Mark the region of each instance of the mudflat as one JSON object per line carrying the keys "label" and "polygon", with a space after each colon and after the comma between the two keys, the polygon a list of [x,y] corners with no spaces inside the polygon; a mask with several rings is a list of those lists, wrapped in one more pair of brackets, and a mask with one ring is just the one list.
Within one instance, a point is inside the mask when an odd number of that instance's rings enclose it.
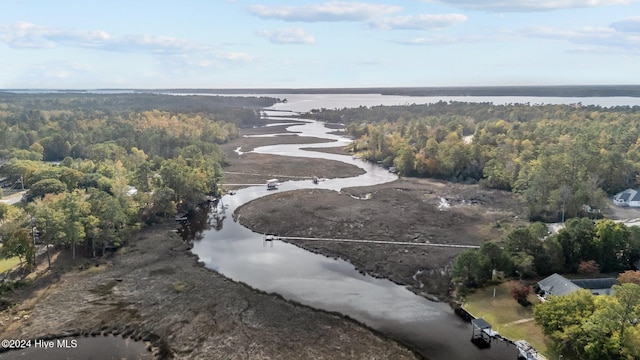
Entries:
{"label": "mudflat", "polygon": [[[485,242],[500,239],[504,227],[523,225],[526,219],[526,204],[519,196],[510,192],[486,189],[478,185],[456,183],[429,179],[401,178],[392,182],[374,186],[347,188],[339,192],[320,189],[308,189],[289,192],[278,192],[252,201],[240,207],[234,215],[245,226],[257,232],[282,236],[366,240],[376,240],[422,244],[464,245],[479,246]],[[415,292],[433,299],[445,300],[451,292],[449,271],[455,257],[466,248],[427,246],[360,244],[340,242],[306,241],[295,240],[290,242],[305,249],[331,257],[338,257],[349,261],[361,271],[376,277],[386,278],[408,287]],[[346,177],[358,175],[361,170],[352,165],[336,164],[332,161],[261,155],[263,179],[274,173],[291,174],[309,178],[320,173],[324,177]],[[254,154],[229,156],[231,167],[242,173],[254,168]],[[276,144],[278,138],[297,139],[298,143],[326,141],[295,136],[280,136],[269,140]],[[313,150],[349,154],[340,146]],[[270,127],[261,128],[262,134],[270,132]],[[235,143],[225,146],[229,154]],[[242,180],[234,178],[234,184]]]}
{"label": "mudflat", "polygon": [[[115,334],[146,341],[157,358],[196,359],[397,359],[417,358],[410,350],[342,316],[321,311],[287,301],[277,295],[264,293],[228,279],[217,273],[202,266],[191,253],[189,245],[183,242],[174,231],[175,222],[145,228],[117,254],[109,258],[96,261],[82,261],[83,268],[74,267],[61,273],[55,270],[42,275],[28,287],[13,295],[19,303],[0,313],[0,339],[31,339],[104,334]],[[56,263],[66,260],[59,257]]]}

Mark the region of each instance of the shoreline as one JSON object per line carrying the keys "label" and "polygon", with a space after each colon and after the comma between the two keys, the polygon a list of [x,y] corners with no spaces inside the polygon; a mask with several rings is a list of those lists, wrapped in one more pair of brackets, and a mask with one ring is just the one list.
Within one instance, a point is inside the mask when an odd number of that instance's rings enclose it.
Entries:
{"label": "shoreline", "polygon": [[27,301],[3,311],[0,315],[2,338],[42,339],[81,334],[90,335],[106,333],[121,334],[134,339],[149,340],[156,352],[156,358],[308,358],[309,354],[332,358],[358,358],[414,359],[420,356],[397,342],[345,316],[316,309],[287,300],[277,294],[266,293],[229,279],[205,267],[173,231],[171,223],[154,226],[141,231],[122,254],[115,255],[108,263],[95,265],[84,270],[71,270],[61,275],[59,281],[53,282]]}

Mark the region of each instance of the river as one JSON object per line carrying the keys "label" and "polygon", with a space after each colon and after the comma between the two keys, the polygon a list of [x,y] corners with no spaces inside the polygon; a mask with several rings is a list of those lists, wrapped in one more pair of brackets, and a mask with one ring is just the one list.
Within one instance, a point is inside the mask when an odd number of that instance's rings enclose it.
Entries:
{"label": "river", "polygon": [[[502,342],[495,342],[489,349],[480,349],[470,342],[472,331],[470,325],[456,316],[447,304],[429,301],[390,281],[361,274],[348,262],[312,253],[283,242],[265,242],[262,234],[255,233],[232,220],[231,216],[238,207],[254,199],[271,194],[264,186],[254,186],[239,190],[233,195],[225,195],[209,214],[202,233],[193,242],[193,251],[206,266],[223,274],[231,279],[245,283],[256,289],[280,294],[284,297],[316,308],[345,314],[410,346],[429,359],[515,359],[517,355],[515,346]],[[278,145],[256,148],[254,152],[277,155],[327,158],[353,164],[365,170],[366,174],[346,179],[330,179],[314,186],[310,181],[289,181],[282,183],[278,191],[286,191],[311,187],[338,190],[344,187],[373,185],[393,181],[396,176],[375,165],[347,156],[299,150],[300,146],[307,148],[314,146],[323,147],[340,145],[335,142],[311,145]],[[331,131],[315,121],[307,121],[304,125],[291,126],[291,130],[300,132],[299,136],[312,136],[336,140],[338,136],[326,134]],[[288,105],[296,111],[303,111],[303,105],[290,102],[274,106],[280,116]],[[348,140],[340,138],[343,146]]]}

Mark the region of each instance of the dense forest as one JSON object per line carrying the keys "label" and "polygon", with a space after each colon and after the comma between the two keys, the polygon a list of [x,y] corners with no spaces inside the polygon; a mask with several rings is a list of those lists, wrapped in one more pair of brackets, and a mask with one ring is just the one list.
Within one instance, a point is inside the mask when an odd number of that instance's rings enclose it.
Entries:
{"label": "dense forest", "polygon": [[0,204],[0,230],[3,242],[2,251],[4,256],[17,256],[28,262],[33,262],[34,247],[32,237],[37,237],[43,244],[62,244],[74,250],[82,243],[95,254],[99,251],[118,247],[130,232],[161,217],[188,211],[217,193],[225,158],[218,145],[237,137],[239,127],[257,125],[261,119],[258,109],[275,104],[276,99],[260,97],[176,96],[149,94],[88,94],[84,93],[32,94],[0,93],[0,174],[5,191],[26,190],[22,206],[14,207]]}
{"label": "dense forest", "polygon": [[531,220],[558,221],[570,217],[595,215],[607,204],[607,196],[636,185],[640,161],[640,107],[622,107],[604,108],[596,106],[515,104],[499,105],[476,103],[439,102],[435,104],[331,110],[321,109],[313,111],[315,117],[323,121],[344,123],[354,140],[349,150],[368,160],[381,162],[388,167],[393,167],[403,176],[431,177],[463,182],[478,182],[486,187],[519,193],[527,199]]}

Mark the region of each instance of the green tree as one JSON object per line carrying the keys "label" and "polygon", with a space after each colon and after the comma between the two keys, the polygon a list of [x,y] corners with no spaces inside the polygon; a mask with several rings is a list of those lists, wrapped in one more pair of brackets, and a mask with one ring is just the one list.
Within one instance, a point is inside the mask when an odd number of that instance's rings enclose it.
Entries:
{"label": "green tree", "polygon": [[638,320],[640,316],[640,286],[632,283],[626,283],[620,286],[613,286],[612,296],[592,296],[588,290],[582,290],[563,296],[552,296],[546,302],[536,305],[533,312],[536,323],[542,327],[543,331],[550,339],[554,348],[567,359],[606,360],[628,360],[637,359],[640,354],[640,350],[637,346],[640,327]]}
{"label": "green tree", "polygon": [[22,185],[31,183],[30,180],[33,175],[39,168],[43,166],[40,162],[33,161],[29,160],[22,160],[12,159],[0,167],[0,174],[6,176],[8,180],[14,183],[21,183]]}
{"label": "green tree", "polygon": [[517,270],[521,279],[534,276],[545,272],[548,267],[548,259],[544,250],[542,239],[539,237],[541,232],[538,225],[532,224],[532,226],[516,228],[509,232],[506,237],[505,250],[510,257],[512,262]]}
{"label": "green tree", "polygon": [[581,261],[585,259],[594,259],[598,257],[597,248],[593,240],[595,232],[595,226],[593,221],[589,219],[584,218],[582,219],[570,219],[565,223],[565,227],[559,231],[556,237],[561,245],[565,260],[566,270],[570,272],[576,272]]}
{"label": "green tree", "polygon": [[398,156],[394,159],[394,165],[401,176],[412,175],[415,171],[415,163],[416,155],[413,149],[409,145],[404,145],[400,151]]}
{"label": "green tree", "polygon": [[503,272],[506,274],[510,274],[513,270],[513,264],[508,255],[499,245],[494,242],[486,242],[479,248],[480,261],[480,265],[485,273],[492,274],[494,270]]}
{"label": "green tree", "polygon": [[69,141],[65,140],[61,135],[56,133],[50,136],[43,138],[39,141],[43,148],[43,156],[45,161],[55,161],[64,159],[65,157],[69,155],[71,147]]}
{"label": "green tree", "polygon": [[49,249],[49,245],[61,242],[64,239],[65,233],[63,233],[65,220],[64,213],[54,205],[54,197],[48,196],[43,199],[38,199],[30,204],[26,210],[33,216],[35,222],[35,226],[39,234],[40,241],[46,246],[47,252],[48,265],[51,269],[51,261]]}
{"label": "green tree", "polygon": [[627,245],[627,241],[630,236],[630,232],[625,224],[606,219],[595,222],[595,234],[594,241],[597,247],[598,257],[594,258],[600,264],[602,272],[608,272],[618,270],[631,265],[625,262],[629,255]]}
{"label": "green tree", "polygon": [[136,168],[132,176],[132,185],[136,187],[139,191],[144,192],[149,192],[151,189],[152,178],[154,174],[150,165],[148,162],[143,162]]}
{"label": "green tree", "polygon": [[164,184],[175,192],[175,199],[177,203],[185,207],[193,206],[203,201],[206,195],[216,190],[209,187],[215,182],[215,174],[211,172],[207,172],[200,169],[189,166],[183,157],[177,159],[167,160],[162,166],[160,170],[161,177]]}
{"label": "green tree", "polygon": [[0,202],[0,224],[4,224],[6,220],[7,215],[9,212],[9,205],[3,202]]}
{"label": "green tree", "polygon": [[23,228],[11,229],[3,238],[3,245],[0,251],[1,257],[10,258],[15,256],[19,258],[20,264],[25,260],[28,266],[32,266],[34,264],[35,246],[28,230]]}
{"label": "green tree", "polygon": [[96,249],[95,247],[96,243],[100,244],[104,254],[104,249],[109,246],[117,246],[121,245],[121,240],[118,233],[126,224],[127,218],[125,211],[118,199],[103,191],[93,190],[88,200],[91,205],[91,211],[92,215],[97,217],[98,221],[97,225],[98,229],[96,236],[91,243],[92,252],[94,257]]}
{"label": "green tree", "polygon": [[584,336],[586,335],[582,330],[582,324],[583,320],[590,317],[596,309],[594,297],[588,290],[580,290],[564,296],[551,296],[544,302],[533,307],[533,316],[536,323],[541,327],[544,334],[549,337],[557,351],[565,355],[574,356],[583,353],[581,344],[585,343]]}
{"label": "green tree", "polygon": [[73,260],[76,260],[76,246],[83,243],[88,235],[92,233],[98,221],[96,217],[91,214],[91,204],[86,200],[84,192],[79,190],[72,191],[74,192],[60,194],[63,195],[58,203],[59,209],[63,211],[65,218],[65,222],[62,229],[65,235],[63,242],[72,248]]}
{"label": "green tree", "polygon": [[453,269],[453,281],[460,284],[465,288],[482,287],[490,278],[492,273],[486,273],[486,269],[483,269],[481,265],[481,255],[477,249],[468,249],[463,252],[456,258]]}
{"label": "green tree", "polygon": [[26,195],[27,201],[31,201],[37,198],[41,198],[48,194],[58,194],[67,191],[67,186],[60,181],[56,179],[45,179],[39,181],[32,185]]}
{"label": "green tree", "polygon": [[[615,346],[610,346],[606,349],[612,352],[611,359],[616,359],[620,358],[621,353],[628,353],[636,358],[640,353],[640,349],[635,349],[628,347],[632,344],[628,338],[630,331],[632,336],[638,334],[640,314],[640,286],[632,283],[627,283],[620,285],[614,285],[612,289],[613,296],[600,298],[600,303],[597,310],[594,314],[591,322],[604,338],[611,339],[615,344]],[[595,353],[593,359],[603,359],[602,352]],[[594,336],[594,338],[603,338],[600,336]]]}

